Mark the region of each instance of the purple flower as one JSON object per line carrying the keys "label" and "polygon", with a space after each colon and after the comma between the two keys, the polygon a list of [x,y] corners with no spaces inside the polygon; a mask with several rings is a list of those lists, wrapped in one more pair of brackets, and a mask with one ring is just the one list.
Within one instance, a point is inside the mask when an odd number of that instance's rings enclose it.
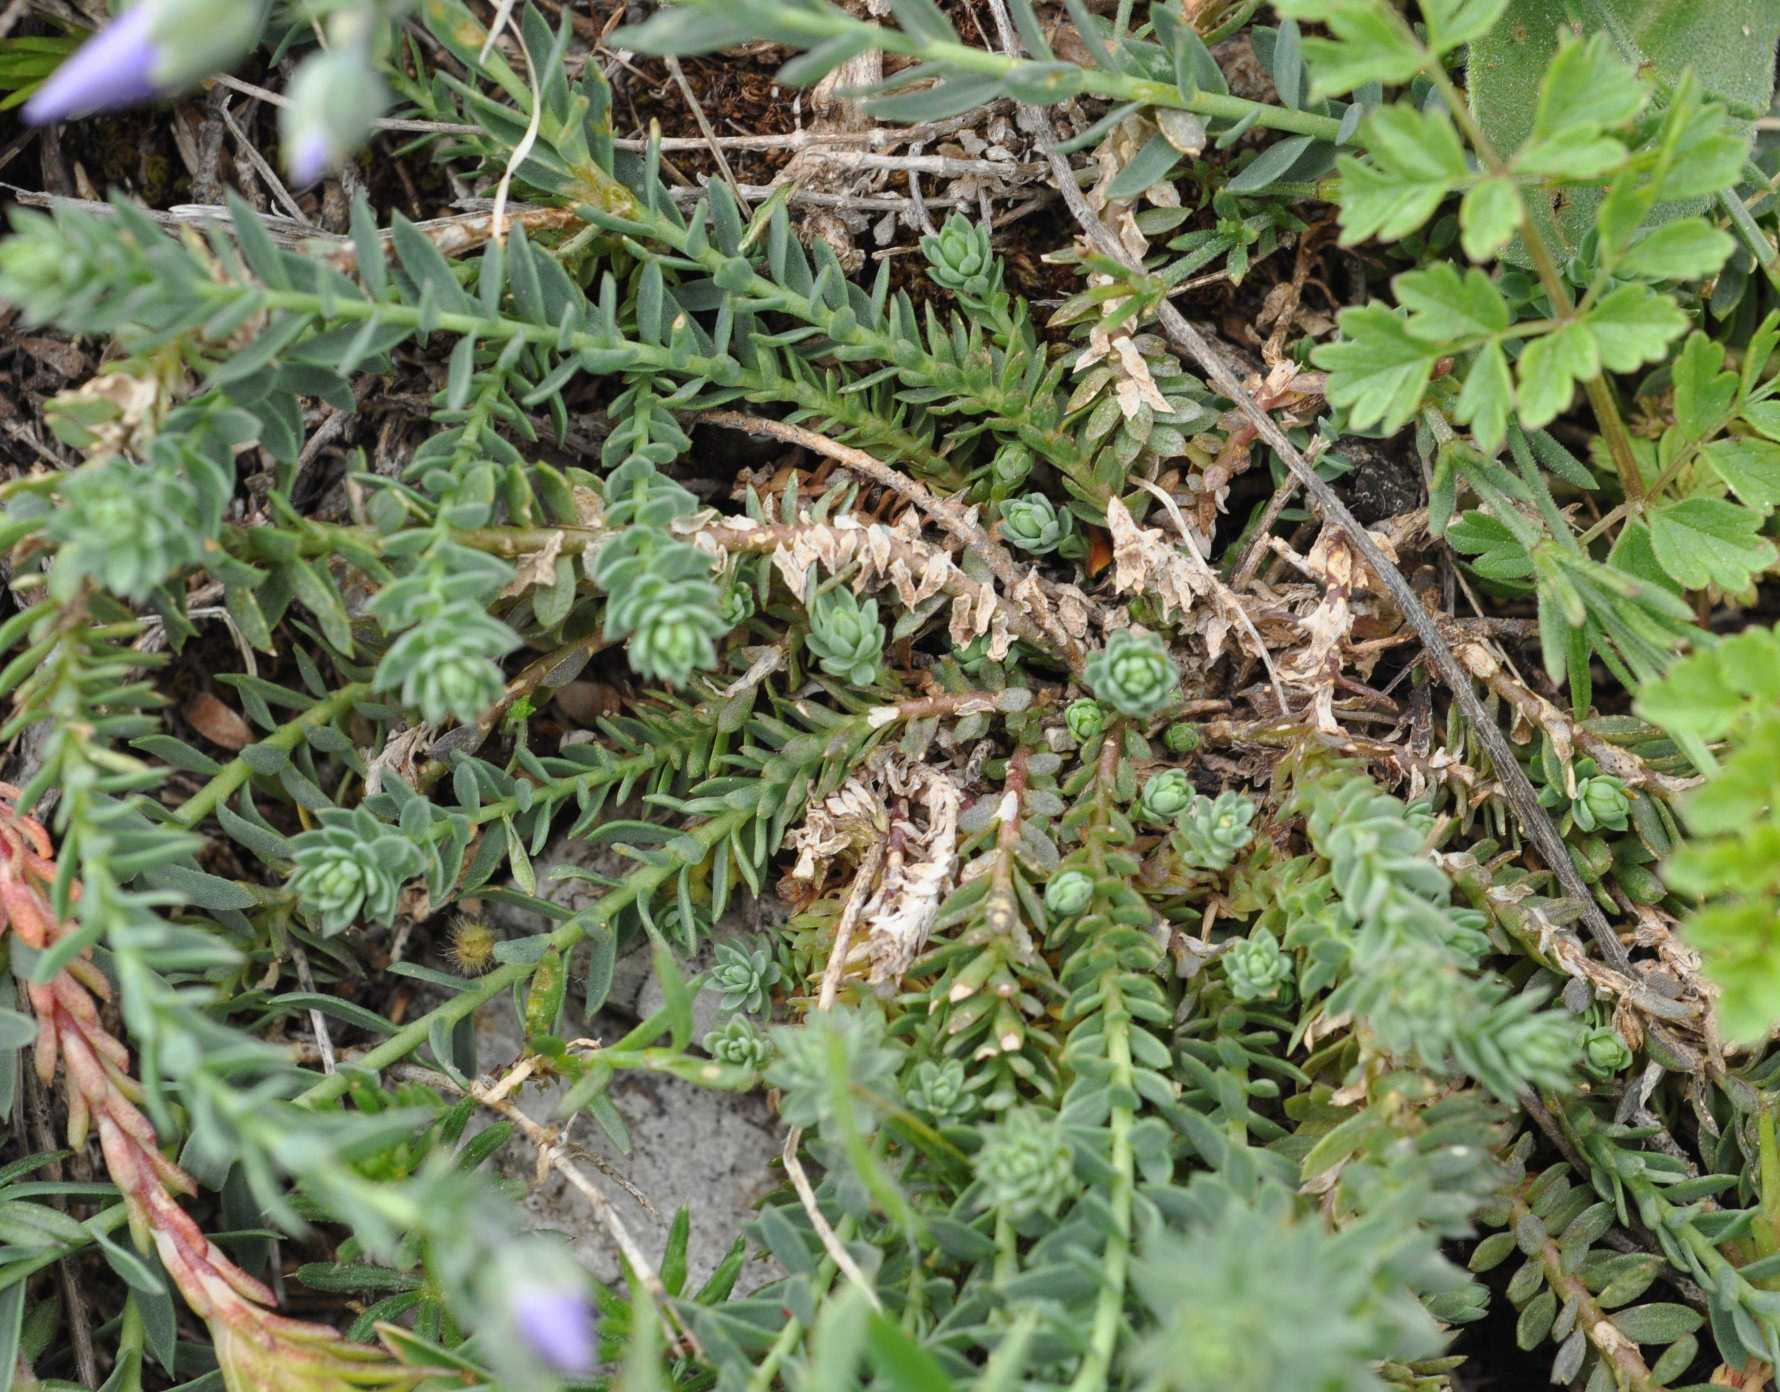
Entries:
{"label": "purple flower", "polygon": [[49,77],[23,110],[27,120],[39,125],[90,113],[113,110],[177,92],[234,64],[257,41],[271,0],[139,0],[100,30]]}
{"label": "purple flower", "polygon": [[26,104],[22,112],[29,124],[42,125],[93,112],[113,110],[146,101],[161,92],[154,73],[161,60],[161,49],[154,36],[155,17],[153,3],[139,3],[97,31],[93,37],[52,73]]}
{"label": "purple flower", "polygon": [[510,1295],[510,1307],[517,1329],[532,1354],[541,1362],[564,1376],[586,1376],[594,1370],[596,1358],[592,1307],[582,1291],[566,1286],[520,1285]]}
{"label": "purple flower", "polygon": [[387,100],[387,88],[377,73],[370,50],[364,43],[342,43],[304,59],[287,88],[288,104],[280,111],[280,127],[285,165],[294,186],[307,187],[344,164],[373,127]]}
{"label": "purple flower", "polygon": [[286,152],[286,165],[292,184],[300,189],[309,187],[327,174],[334,161],[334,153],[325,134],[313,129],[305,132]]}

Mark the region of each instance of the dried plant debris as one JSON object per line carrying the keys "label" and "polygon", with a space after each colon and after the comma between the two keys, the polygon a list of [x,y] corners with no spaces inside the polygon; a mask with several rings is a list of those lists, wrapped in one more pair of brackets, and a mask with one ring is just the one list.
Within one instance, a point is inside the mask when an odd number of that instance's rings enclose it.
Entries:
{"label": "dried plant debris", "polygon": [[[349,0],[287,5],[138,0],[82,41],[95,7],[0,5],[0,89],[31,123],[0,157],[18,205],[0,248],[4,767],[0,800],[0,1090],[0,1388],[785,1389],[1442,1392],[1551,1383],[1585,1392],[1771,1386],[1779,1362],[1780,644],[1772,602],[1780,476],[1780,163],[1771,6],[1533,0],[1189,0],[1183,5],[685,0],[621,11],[536,0]],[[639,1107],[704,1093],[783,1124],[731,1188],[760,1202],[669,1213],[661,1158],[630,1148]],[[515,1199],[564,1192],[625,1279],[605,1285]],[[661,1249],[620,1207],[662,1208]]]}

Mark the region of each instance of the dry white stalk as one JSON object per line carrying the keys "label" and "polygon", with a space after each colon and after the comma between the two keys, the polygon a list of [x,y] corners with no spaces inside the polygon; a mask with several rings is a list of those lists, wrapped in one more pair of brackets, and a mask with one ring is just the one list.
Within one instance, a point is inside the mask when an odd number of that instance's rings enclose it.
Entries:
{"label": "dry white stalk", "polygon": [[[789,1178],[826,1252],[853,1284],[862,1291],[875,1309],[881,1308],[875,1289],[846,1249],[820,1209],[816,1196],[798,1156],[803,1130],[795,1126],[788,1131],[781,1155]],[[851,888],[837,928],[818,997],[817,1012],[824,1013],[832,1008],[855,928],[883,858],[884,842],[871,842]]]}

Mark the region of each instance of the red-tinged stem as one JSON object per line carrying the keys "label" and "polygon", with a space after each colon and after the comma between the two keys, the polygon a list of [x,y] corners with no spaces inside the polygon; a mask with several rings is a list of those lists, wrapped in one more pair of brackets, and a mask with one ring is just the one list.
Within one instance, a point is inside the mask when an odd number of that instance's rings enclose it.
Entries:
{"label": "red-tinged stem", "polygon": [[[334,1328],[278,1316],[274,1292],[223,1254],[174,1198],[197,1193],[196,1182],[163,1154],[152,1124],[136,1104],[141,1091],[129,1073],[129,1051],[103,1024],[97,1003],[110,998],[110,984],[85,952],[69,961],[48,983],[27,982],[27,997],[39,1023],[34,1064],[45,1086],[53,1084],[59,1068],[67,1083],[69,1143],[78,1149],[95,1129],[107,1169],[119,1190],[139,1246],[152,1243],[165,1269],[189,1307],[210,1325],[220,1360],[233,1377],[228,1385],[245,1389],[306,1388],[311,1392],[377,1382],[389,1385],[414,1382],[425,1372],[391,1363],[381,1351],[348,1344]],[[48,893],[58,873],[46,828],[15,810],[16,789],[0,783],[0,933],[10,928],[22,943],[40,952],[50,949],[71,930],[52,910]]]}

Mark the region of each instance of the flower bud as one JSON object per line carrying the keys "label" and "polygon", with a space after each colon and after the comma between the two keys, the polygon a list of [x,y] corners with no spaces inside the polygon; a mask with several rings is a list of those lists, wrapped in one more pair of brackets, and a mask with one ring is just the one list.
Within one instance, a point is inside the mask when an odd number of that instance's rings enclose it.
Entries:
{"label": "flower bud", "polygon": [[141,0],[108,23],[51,74],[23,108],[26,121],[39,125],[97,112],[112,111],[174,93],[236,62],[258,40],[267,10],[265,0]]}
{"label": "flower bud", "polygon": [[288,88],[288,104],[279,113],[285,167],[296,186],[310,185],[342,164],[368,135],[387,104],[387,91],[363,44],[347,44],[317,53],[302,62]]}
{"label": "flower bud", "polygon": [[552,943],[534,968],[522,1016],[527,1038],[532,1039],[555,1034],[565,998],[568,978],[562,950]]}
{"label": "flower bud", "polygon": [[490,969],[494,962],[494,951],[500,939],[494,928],[485,921],[462,915],[457,918],[451,927],[449,941],[449,955],[452,963],[463,976],[478,976]]}

